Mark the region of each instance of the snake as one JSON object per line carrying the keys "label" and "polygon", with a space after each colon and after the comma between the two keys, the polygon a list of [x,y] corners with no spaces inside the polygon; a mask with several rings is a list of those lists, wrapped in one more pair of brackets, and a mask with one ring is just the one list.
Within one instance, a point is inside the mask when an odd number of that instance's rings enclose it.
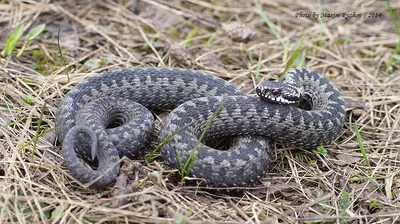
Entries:
{"label": "snake", "polygon": [[[152,132],[154,128],[154,116],[150,111],[159,110],[172,110],[162,123],[158,135],[158,142],[162,142],[160,150],[161,158],[165,165],[193,177],[197,182],[208,186],[225,187],[244,187],[259,184],[272,160],[271,140],[299,148],[314,149],[319,146],[329,144],[338,136],[343,126],[345,114],[345,102],[340,92],[327,78],[316,72],[302,68],[288,70],[281,81],[262,81],[255,89],[256,94],[247,95],[232,83],[205,72],[179,68],[162,68],[150,67],[148,68],[124,68],[108,71],[92,76],[78,84],[67,93],[57,108],[55,120],[56,132],[66,164],[73,176],[82,183],[87,183],[94,188],[103,188],[115,180],[119,173],[121,157],[125,156],[132,159],[141,158],[152,140]],[[212,144],[225,136],[230,139],[225,147],[221,149]],[[305,101],[310,108],[300,108],[299,103]]]}

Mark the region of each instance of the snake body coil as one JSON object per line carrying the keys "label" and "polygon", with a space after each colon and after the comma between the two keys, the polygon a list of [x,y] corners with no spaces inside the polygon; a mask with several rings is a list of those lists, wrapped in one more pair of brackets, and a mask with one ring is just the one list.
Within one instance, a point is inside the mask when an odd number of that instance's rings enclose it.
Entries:
{"label": "snake body coil", "polygon": [[[78,85],[67,94],[57,110],[56,122],[58,139],[63,142],[62,148],[65,159],[73,175],[83,183],[94,181],[91,187],[102,187],[115,179],[119,171],[118,159],[122,154],[132,158],[140,156],[150,139],[150,133],[154,126],[152,116],[146,109],[174,109],[162,124],[159,136],[160,142],[174,134],[176,134],[162,146],[161,155],[166,164],[178,169],[192,156],[193,166],[190,171],[191,175],[205,179],[207,185],[220,186],[247,186],[258,182],[267,168],[271,158],[267,139],[272,139],[303,148],[312,148],[322,144],[328,144],[337,136],[342,127],[344,119],[344,102],[338,90],[325,78],[314,72],[304,69],[294,69],[287,73],[283,83],[296,90],[286,92],[277,82],[261,84],[257,89],[257,93],[261,98],[247,96],[232,84],[214,76],[198,71],[170,68],[133,68],[110,71],[90,78]],[[197,145],[198,140],[207,122],[225,99],[224,105],[207,131],[206,138],[212,139],[224,136],[238,136],[233,139],[230,149],[225,151],[217,150],[202,144],[198,146],[196,151],[192,151]],[[283,105],[304,97],[311,102],[311,110],[304,110],[291,105]],[[97,158],[97,169],[88,168],[79,158],[77,154],[83,159],[90,162]]]}

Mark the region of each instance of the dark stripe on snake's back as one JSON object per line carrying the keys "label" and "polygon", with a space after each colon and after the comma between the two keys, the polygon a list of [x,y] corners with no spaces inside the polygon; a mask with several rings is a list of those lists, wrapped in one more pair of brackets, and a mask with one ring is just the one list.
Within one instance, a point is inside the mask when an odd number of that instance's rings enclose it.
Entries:
{"label": "dark stripe on snake's back", "polygon": [[[313,72],[303,69],[292,70],[292,74],[299,75],[301,84],[313,99],[313,110],[305,111],[292,106],[267,103],[257,98],[246,96],[233,85],[223,80],[201,72],[178,69],[134,68],[136,69],[124,69],[104,73],[100,76],[92,77],[77,86],[66,95],[57,112],[56,125],[59,129],[58,137],[62,141],[68,130],[75,125],[77,112],[88,102],[104,96],[121,97],[136,101],[148,108],[173,108],[179,105],[163,123],[159,136],[161,140],[187,124],[191,124],[188,128],[179,133],[164,145],[161,152],[165,163],[178,169],[177,151],[185,163],[206,123],[220,104],[223,98],[214,96],[227,96],[227,102],[207,132],[208,137],[232,135],[247,136],[236,139],[231,149],[227,151],[219,151],[203,146],[192,170],[192,175],[206,179],[208,185],[219,186],[247,186],[259,181],[270,160],[267,142],[261,137],[255,137],[261,135],[300,147],[313,147],[331,142],[338,134],[342,127],[344,116],[344,102],[338,90],[331,85],[328,80]],[[79,132],[86,133],[86,128],[77,126],[67,136],[73,136],[64,140],[63,149],[67,164],[76,178],[85,183],[97,178],[118,160],[118,151],[110,142],[114,140],[103,131],[98,130],[106,121],[99,122],[91,121],[87,125],[95,127],[99,143],[97,154],[99,169],[94,171],[84,166],[74,154],[75,147],[80,155],[89,154],[90,149],[81,149],[73,137]],[[101,187],[113,180],[118,173],[119,167],[117,166],[92,186]],[[78,124],[90,119],[90,105],[79,117],[85,117]],[[120,136],[127,135],[123,128],[113,133]],[[121,154],[130,154],[127,146]],[[288,83],[293,79],[287,77]]]}
{"label": "dark stripe on snake's back", "polygon": [[[244,95],[244,93],[238,89],[232,84],[221,79],[205,73],[197,71],[174,68],[127,68],[106,72],[90,78],[80,83],[67,94],[60,105],[57,111],[57,116],[55,121],[57,126],[66,125],[67,130],[75,124],[74,118],[78,110],[85,104],[96,98],[107,96],[119,97],[133,100],[150,109],[157,108],[171,109],[191,99],[208,96],[225,95]],[[66,130],[59,132],[62,138],[66,133]]]}
{"label": "dark stripe on snake's back", "polygon": [[[162,149],[162,155],[164,160],[168,165],[179,169],[181,163],[185,164],[207,122],[225,98],[226,103],[207,131],[207,137],[254,135],[262,135],[289,145],[307,149],[330,143],[339,133],[343,126],[345,112],[344,101],[340,93],[328,80],[317,73],[304,69],[293,69],[286,74],[284,82],[304,89],[301,94],[312,99],[312,110],[308,111],[292,106],[266,102],[262,99],[245,96],[225,97],[212,97],[195,99],[178,106],[163,122],[159,137],[161,141],[182,127],[191,124],[185,131],[180,132],[164,145]],[[207,146],[200,146],[201,150],[191,172],[194,176],[206,179],[208,185],[223,186],[246,186],[259,180],[259,164],[265,157],[259,147],[244,147],[227,151],[219,151]],[[177,161],[178,153],[182,162]]]}
{"label": "dark stripe on snake's back", "polygon": [[[111,169],[109,168],[119,160],[119,154],[128,156],[138,154],[144,149],[127,146],[123,149],[119,148],[119,153],[111,142],[119,139],[102,131],[105,121],[95,121],[90,118],[96,111],[104,108],[91,105],[82,111],[83,107],[89,103],[102,97],[114,97],[128,99],[139,103],[150,109],[157,108],[168,109],[173,108],[191,99],[208,96],[237,95],[245,95],[232,84],[214,76],[198,71],[175,68],[126,68],[117,70],[105,72],[85,80],[69,91],[59,106],[56,115],[55,123],[58,138],[63,144],[63,153],[68,166],[75,178],[84,183],[92,181],[103,174],[102,178],[90,186],[95,187],[102,187],[115,179],[119,171],[118,165]],[[96,155],[99,162],[98,170],[90,169],[76,156],[75,152],[86,160],[90,161],[90,145],[94,139],[89,137],[93,133],[88,133],[86,128],[76,128],[69,134],[70,138],[63,140],[69,129],[78,124],[88,126],[96,132],[99,142]],[[122,137],[128,133],[123,131],[130,126],[114,130],[114,135]],[[80,141],[75,138],[78,133],[86,133]],[[144,126],[142,129],[136,128],[136,131],[146,131]],[[81,116],[76,115],[81,111]]]}

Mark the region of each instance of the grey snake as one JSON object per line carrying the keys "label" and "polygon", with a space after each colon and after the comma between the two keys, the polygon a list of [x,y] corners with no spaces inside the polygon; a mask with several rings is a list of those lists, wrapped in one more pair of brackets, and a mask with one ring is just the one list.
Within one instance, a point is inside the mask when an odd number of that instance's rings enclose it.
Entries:
{"label": "grey snake", "polygon": [[[342,128],[345,114],[344,101],[339,91],[322,75],[306,69],[293,69],[286,73],[284,80],[279,82],[263,81],[255,90],[259,97],[247,96],[233,84],[222,79],[203,72],[176,68],[124,68],[117,70],[109,71],[93,76],[82,82],[69,91],[60,104],[56,113],[55,123],[58,139],[62,144],[62,151],[69,170],[77,180],[83,183],[93,182],[90,187],[102,188],[114,180],[119,172],[119,160],[122,155],[134,159],[141,158],[151,139],[151,133],[154,128],[154,117],[148,110],[159,109],[174,109],[163,122],[158,136],[160,142],[173,134],[175,135],[161,147],[161,157],[165,164],[173,168],[180,169],[182,164],[186,163],[207,123],[221,104],[225,103],[206,133],[206,142],[211,142],[215,139],[226,136],[233,136],[229,150],[218,150],[201,143],[195,154],[196,158],[190,171],[191,176],[203,179],[207,186],[232,186],[245,187],[259,183],[271,160],[270,140],[278,141],[293,146],[307,149],[328,144],[337,137]],[[301,99],[309,102],[311,109],[307,110],[295,106]],[[86,164],[96,164],[91,167]]]}

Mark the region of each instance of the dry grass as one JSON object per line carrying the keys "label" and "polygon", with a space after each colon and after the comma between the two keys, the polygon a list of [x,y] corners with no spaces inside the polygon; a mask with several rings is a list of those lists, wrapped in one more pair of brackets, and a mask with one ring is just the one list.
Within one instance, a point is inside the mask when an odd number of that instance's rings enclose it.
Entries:
{"label": "dry grass", "polygon": [[[271,23],[275,24],[276,34],[268,26],[251,0],[206,1],[202,0],[176,1],[143,0],[136,4],[139,14],[134,13],[135,1],[89,1],[32,1],[11,0],[0,2],[0,49],[4,49],[6,38],[20,22],[31,28],[45,22],[47,33],[32,41],[21,58],[0,59],[0,206],[0,222],[30,223],[35,222],[84,223],[101,222],[134,223],[289,223],[300,221],[355,223],[399,223],[400,209],[400,146],[400,78],[399,65],[394,60],[393,73],[384,72],[399,38],[385,1],[322,1],[321,12],[381,13],[383,17],[353,19],[325,18],[321,21],[296,17],[296,12],[319,12],[317,1],[259,1]],[[248,93],[263,78],[277,78],[284,70],[291,52],[302,37],[306,66],[327,76],[340,89],[349,105],[346,122],[342,133],[332,145],[326,146],[327,154],[312,151],[277,149],[276,159],[260,187],[231,192],[223,192],[182,186],[173,179],[175,171],[168,170],[159,160],[126,171],[131,178],[126,191],[113,191],[112,187],[99,191],[86,189],[72,178],[64,162],[59,146],[54,146],[54,115],[58,103],[69,89],[95,72],[121,67],[144,66],[176,66],[201,70],[229,79]],[[252,27],[257,37],[246,44],[234,42],[221,31],[221,24],[240,21]],[[363,159],[354,129],[356,123],[359,127],[361,136],[370,164]],[[185,44],[188,51],[184,55],[168,49]],[[59,39],[66,65],[62,61],[57,45],[57,33],[59,26],[61,33]],[[399,2],[392,1],[392,8],[400,10]],[[42,108],[44,116],[39,127]],[[193,38],[186,38],[191,31]]]}

